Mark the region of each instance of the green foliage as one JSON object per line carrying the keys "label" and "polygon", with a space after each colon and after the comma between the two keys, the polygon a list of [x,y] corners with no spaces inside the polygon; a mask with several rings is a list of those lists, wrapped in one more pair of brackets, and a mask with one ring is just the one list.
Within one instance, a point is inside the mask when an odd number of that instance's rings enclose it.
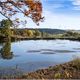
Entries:
{"label": "green foliage", "polygon": [[64,34],[63,33],[63,37],[67,37],[74,38],[78,38],[80,35],[80,33],[76,32],[68,31]]}
{"label": "green foliage", "polygon": [[60,79],[62,75],[58,72],[59,73],[55,73],[54,77],[57,78],[59,78]]}
{"label": "green foliage", "polygon": [[10,59],[14,56],[13,55],[11,51],[11,40],[7,40],[9,41],[6,41],[3,47],[3,49],[2,47],[0,51],[2,58],[6,59]]}
{"label": "green foliage", "polygon": [[2,20],[0,23],[1,25],[0,26],[2,30],[1,31],[1,32],[5,37],[10,38],[11,34],[11,30],[10,27],[12,27],[12,22],[9,20]]}
{"label": "green foliage", "polygon": [[[3,20],[3,21],[1,21],[0,37],[2,35],[2,36],[10,37],[11,36],[12,38],[17,39],[17,38],[20,39],[20,38],[24,38],[25,39],[25,38],[27,39],[27,38],[41,38],[42,39],[42,38],[45,38],[46,39],[46,38],[49,38],[50,39],[51,38],[51,39],[74,39],[74,40],[77,39],[77,40],[80,40],[80,33],[76,31],[64,31],[64,32],[62,31],[59,33],[60,32],[56,33],[56,31],[52,30],[52,31],[55,31],[50,33],[50,31],[47,32],[45,29],[12,29],[10,28],[12,26],[12,22],[8,20]],[[51,29],[50,30],[51,30]],[[63,32],[63,33],[62,33]]]}
{"label": "green foliage", "polygon": [[8,28],[12,27],[12,21],[6,19],[6,20],[3,19],[0,23],[1,23],[0,27],[5,28],[3,27]]}
{"label": "green foliage", "polygon": [[41,32],[38,30],[34,30],[34,37],[41,37]]}

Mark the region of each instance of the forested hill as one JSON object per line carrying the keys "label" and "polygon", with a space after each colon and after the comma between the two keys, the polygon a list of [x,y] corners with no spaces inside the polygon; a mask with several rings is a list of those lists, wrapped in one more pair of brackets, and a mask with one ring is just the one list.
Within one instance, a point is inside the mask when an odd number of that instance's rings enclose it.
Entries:
{"label": "forested hill", "polygon": [[55,29],[39,29],[40,32],[44,32],[52,34],[62,34],[66,32],[65,30]]}
{"label": "forested hill", "polygon": [[[26,31],[26,29],[29,30],[40,30],[38,31],[47,33],[52,34],[62,34],[66,32],[66,30],[56,29],[43,28],[34,28],[36,29],[32,28],[25,28]],[[22,28],[22,30],[23,30],[23,29]]]}

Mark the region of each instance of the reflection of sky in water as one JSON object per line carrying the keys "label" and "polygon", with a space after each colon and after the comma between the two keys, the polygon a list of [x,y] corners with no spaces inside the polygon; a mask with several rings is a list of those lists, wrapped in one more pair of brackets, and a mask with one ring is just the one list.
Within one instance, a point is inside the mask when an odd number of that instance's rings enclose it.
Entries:
{"label": "reflection of sky in water", "polygon": [[[67,62],[75,58],[75,54],[76,56],[80,56],[80,51],[79,49],[77,50],[76,48],[80,48],[80,42],[75,41],[63,40],[52,40],[48,41],[44,40],[39,40],[33,41],[35,40],[31,40],[27,41],[23,41],[17,42],[13,42],[11,46],[11,50],[12,50],[14,55],[16,55],[10,60],[8,60],[0,59],[0,66],[4,66],[2,67],[9,66],[7,67],[11,66],[20,65],[18,66],[24,69],[26,69],[29,71],[28,68],[30,68],[31,65],[28,63],[32,63],[33,64],[33,68],[34,67],[37,69],[42,67],[46,67],[51,65],[52,63],[52,65],[62,63]],[[54,54],[41,54],[41,52],[38,52],[37,51],[39,50],[43,50],[45,51],[41,51],[43,52],[47,52],[46,50],[48,50],[49,53],[51,49],[51,53],[53,51]],[[65,51],[61,53],[61,51],[59,54],[59,51],[58,52],[54,50],[59,50],[63,51]],[[31,52],[31,53],[27,51],[31,51],[29,50],[35,50],[36,52]],[[38,67],[35,67],[35,63],[36,65]],[[68,51],[68,52],[64,52],[66,51]],[[40,66],[39,64],[40,61]],[[73,52],[70,52],[71,51]]]}

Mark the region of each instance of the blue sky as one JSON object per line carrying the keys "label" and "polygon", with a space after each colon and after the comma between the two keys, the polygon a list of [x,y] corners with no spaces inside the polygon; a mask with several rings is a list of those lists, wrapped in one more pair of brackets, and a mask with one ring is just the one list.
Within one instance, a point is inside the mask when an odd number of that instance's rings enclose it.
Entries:
{"label": "blue sky", "polygon": [[63,13],[66,14],[72,14],[70,15],[75,14],[75,15],[78,14],[79,16],[80,12],[80,0],[43,0],[42,3],[43,1],[43,5],[44,9],[45,9],[54,13],[63,14]]}
{"label": "blue sky", "polygon": [[45,21],[42,23],[40,23],[40,26],[36,26],[33,22],[32,24],[30,23],[26,25],[29,26],[31,29],[31,27],[36,28],[46,28],[61,29],[78,29],[76,30],[80,29],[80,0],[42,0],[43,8],[43,16],[45,16]]}
{"label": "blue sky", "polygon": [[43,11],[45,18],[45,22],[40,24],[42,25],[40,27],[56,28],[63,29],[80,29],[80,21],[79,23],[80,19],[80,0],[42,0],[43,5],[43,9],[44,13]]}
{"label": "blue sky", "polygon": [[34,23],[33,22],[32,20],[27,18],[28,24],[25,26],[28,28],[51,28],[56,29],[54,28],[59,29],[80,29],[80,0],[41,0],[43,5],[43,16],[45,17],[45,21],[42,23],[40,23],[40,26],[38,26]]}

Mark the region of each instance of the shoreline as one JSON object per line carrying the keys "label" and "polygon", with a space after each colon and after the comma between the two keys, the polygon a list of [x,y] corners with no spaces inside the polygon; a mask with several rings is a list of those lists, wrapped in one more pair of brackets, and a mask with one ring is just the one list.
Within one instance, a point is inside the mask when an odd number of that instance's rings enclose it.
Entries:
{"label": "shoreline", "polygon": [[[69,62],[57,65],[53,66],[49,66],[48,68],[43,69],[39,69],[35,71],[26,73],[21,72],[23,73],[21,73],[18,69],[18,72],[13,72],[16,74],[12,75],[14,74],[10,75],[6,75],[2,76],[0,74],[0,79],[80,79],[80,58],[77,58]],[[17,70],[12,69],[15,71]]]}
{"label": "shoreline", "polygon": [[[56,39],[61,40],[67,40],[76,41],[80,41],[80,39],[74,38],[16,38],[18,39],[11,38],[11,40],[12,42],[17,41],[30,40],[58,40]],[[4,39],[0,40],[0,42],[7,42],[5,41],[7,40]]]}
{"label": "shoreline", "polygon": [[74,60],[73,60],[69,62],[61,64],[55,66],[51,66],[45,69],[40,69],[36,71],[28,73],[23,75],[22,78],[27,79],[80,79],[80,59],[79,58]]}
{"label": "shoreline", "polygon": [[80,39],[78,38],[15,38],[17,39],[13,38],[10,40],[57,40],[55,39],[64,40],[69,40],[76,41],[80,41]]}

